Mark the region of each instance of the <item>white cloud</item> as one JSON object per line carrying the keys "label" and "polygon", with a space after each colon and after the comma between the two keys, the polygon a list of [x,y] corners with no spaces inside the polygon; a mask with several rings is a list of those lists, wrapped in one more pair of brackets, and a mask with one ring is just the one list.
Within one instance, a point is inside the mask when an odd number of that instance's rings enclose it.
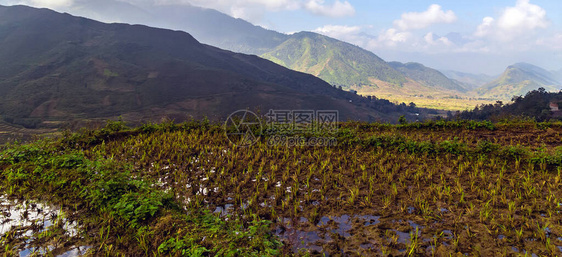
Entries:
{"label": "white cloud", "polygon": [[264,8],[271,11],[294,10],[301,8],[301,3],[297,0],[197,0],[195,1],[191,0],[190,3],[199,2],[200,5],[204,3],[209,4],[219,4],[224,5],[231,6],[235,8]]}
{"label": "white cloud", "polygon": [[386,48],[400,49],[406,51],[416,51],[422,49],[426,49],[433,47],[438,49],[438,46],[450,46],[454,45],[447,37],[435,37],[433,33],[428,33],[423,36],[415,34],[409,31],[417,30],[429,27],[434,24],[443,23],[453,23],[458,19],[452,10],[444,11],[440,5],[434,4],[429,6],[427,10],[423,12],[413,12],[403,13],[400,20],[395,20],[393,23],[394,27],[385,30],[379,33],[375,41],[372,38],[364,40],[363,45],[370,50]]}
{"label": "white cloud", "polygon": [[[256,4],[265,6],[267,9],[272,10],[294,10],[299,8],[300,6],[299,2],[294,0],[244,0],[240,1],[240,0],[236,2],[243,4],[242,5],[252,4]],[[210,0],[205,0],[208,1]]]}
{"label": "white cloud", "polygon": [[325,25],[325,26],[317,28],[313,31],[320,34],[327,36],[350,43],[364,47],[367,42],[375,37],[368,36],[367,34],[363,33],[364,27],[358,26],[333,25]]}
{"label": "white cloud", "polygon": [[355,10],[353,6],[347,1],[341,2],[337,0],[331,5],[325,5],[325,0],[309,0],[304,6],[307,10],[315,14],[331,17],[339,17],[352,16],[355,14]]}
{"label": "white cloud", "polygon": [[562,33],[558,33],[550,37],[542,38],[536,40],[536,44],[539,46],[546,47],[544,48],[555,50],[562,50]]}
{"label": "white cloud", "polygon": [[[266,11],[273,11],[296,10],[302,8],[301,0],[145,0],[147,1],[151,1],[155,4],[162,5],[176,5],[189,4],[206,8],[216,9],[217,10],[237,18],[244,19],[254,23],[260,23]],[[125,0],[133,4],[141,1],[142,0]]]}
{"label": "white cloud", "polygon": [[27,5],[35,7],[57,9],[71,6],[74,2],[73,0],[20,0],[18,1],[6,1],[8,5],[17,4]]}
{"label": "white cloud", "polygon": [[399,43],[405,43],[408,41],[413,37],[412,33],[408,32],[401,32],[394,28],[392,28],[385,31],[378,37],[379,41],[384,43],[388,46],[395,46]]}
{"label": "white cloud", "polygon": [[365,32],[370,27],[336,25],[325,25],[327,26],[320,27],[314,30],[314,32],[338,39],[361,47],[370,50],[382,47],[388,47],[393,48],[399,45],[407,45],[415,39],[412,33],[405,31],[400,31],[394,28],[388,29],[380,32],[378,36],[370,35]]}
{"label": "white cloud", "polygon": [[477,31],[475,32],[475,36],[479,37],[483,37],[491,33],[493,29],[494,25],[495,19],[491,17],[485,17],[482,22],[477,28]]}
{"label": "white cloud", "polygon": [[[191,4],[202,7],[215,9],[228,14],[234,17],[248,20],[252,22],[259,22],[263,16],[265,11],[305,10],[313,14],[331,17],[341,17],[355,15],[355,8],[347,1],[335,0],[330,4],[323,0],[152,0],[158,4]],[[130,2],[140,1],[138,0],[127,0]]]}
{"label": "white cloud", "polygon": [[452,10],[443,11],[441,6],[436,4],[432,4],[426,11],[420,13],[418,12],[413,12],[403,13],[400,20],[394,21],[394,26],[402,30],[409,30],[426,28],[434,24],[441,23],[451,23],[456,22],[457,18],[455,14]]}
{"label": "white cloud", "polygon": [[363,26],[326,25],[318,28],[313,31],[315,32],[344,41],[351,43],[371,51],[376,52],[389,49],[399,50],[407,52],[414,52],[422,50],[428,52],[444,52],[458,47],[448,38],[444,36],[437,36],[432,32],[426,33],[423,37],[408,31],[404,31],[394,28],[384,30],[375,35],[367,34],[371,26]]}
{"label": "white cloud", "polygon": [[348,37],[351,35],[355,35],[361,31],[361,27],[357,26],[353,26],[331,25],[327,25],[322,27],[321,27],[314,30],[314,33],[315,32],[331,37],[340,39]]}
{"label": "white cloud", "polygon": [[474,34],[477,37],[489,37],[489,38],[501,41],[510,41],[523,36],[527,38],[533,34],[538,29],[543,29],[548,27],[550,23],[549,22],[546,15],[546,11],[541,7],[537,5],[531,4],[529,0],[518,0],[515,6],[505,8],[497,19],[490,17],[484,18]]}
{"label": "white cloud", "polygon": [[507,8],[499,19],[497,24],[499,28],[505,30],[510,31],[523,29],[528,30],[532,30],[538,28],[546,28],[549,23],[546,17],[546,11],[538,5],[529,4],[529,0],[518,0],[516,6]]}
{"label": "white cloud", "polygon": [[446,37],[440,37],[431,32],[428,32],[424,37],[425,43],[430,46],[435,46],[439,45],[450,46],[455,45]]}

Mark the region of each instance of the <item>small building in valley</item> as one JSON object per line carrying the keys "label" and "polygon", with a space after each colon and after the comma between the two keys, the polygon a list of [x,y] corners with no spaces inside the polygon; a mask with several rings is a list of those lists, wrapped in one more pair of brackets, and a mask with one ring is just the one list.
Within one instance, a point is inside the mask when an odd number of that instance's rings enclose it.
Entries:
{"label": "small building in valley", "polygon": [[552,112],[554,112],[559,111],[559,107],[558,103],[552,102],[550,102],[550,108]]}

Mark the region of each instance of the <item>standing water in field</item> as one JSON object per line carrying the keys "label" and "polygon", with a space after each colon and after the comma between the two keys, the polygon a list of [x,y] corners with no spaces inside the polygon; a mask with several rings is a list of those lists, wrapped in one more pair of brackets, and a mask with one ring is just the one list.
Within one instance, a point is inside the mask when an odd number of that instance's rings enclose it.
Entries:
{"label": "standing water in field", "polygon": [[[65,239],[79,238],[79,229],[76,223],[67,221],[64,213],[59,209],[47,204],[31,201],[23,201],[10,199],[4,195],[0,195],[0,242],[5,248],[7,255],[9,249],[13,249],[11,253],[21,256],[27,256],[35,254],[39,254],[44,255],[50,253],[56,253],[62,256],[78,256],[84,254],[89,247],[85,246],[77,247],[65,247]],[[55,238],[60,240],[52,240],[48,243],[40,243],[42,238],[49,238],[49,236],[58,233],[63,234]]]}

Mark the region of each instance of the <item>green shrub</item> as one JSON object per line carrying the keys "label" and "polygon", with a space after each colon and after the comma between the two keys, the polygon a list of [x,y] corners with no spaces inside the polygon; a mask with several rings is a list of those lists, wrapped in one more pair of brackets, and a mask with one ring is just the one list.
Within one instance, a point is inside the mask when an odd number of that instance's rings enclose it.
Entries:
{"label": "green shrub", "polygon": [[486,154],[497,151],[500,147],[499,145],[491,143],[491,142],[487,140],[482,140],[484,141],[479,141],[477,146],[476,149],[477,152],[482,154]]}
{"label": "green shrub", "polygon": [[519,146],[508,146],[502,149],[500,153],[500,155],[506,157],[506,158],[519,159],[527,157],[529,154],[528,150],[524,147],[517,145]]}

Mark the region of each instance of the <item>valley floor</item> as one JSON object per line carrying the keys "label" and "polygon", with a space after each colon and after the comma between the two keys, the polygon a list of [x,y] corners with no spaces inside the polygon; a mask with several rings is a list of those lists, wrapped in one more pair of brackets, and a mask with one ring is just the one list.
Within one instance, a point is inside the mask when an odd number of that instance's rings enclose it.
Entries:
{"label": "valley floor", "polygon": [[405,96],[385,95],[381,95],[382,99],[387,99],[394,103],[404,103],[408,104],[412,102],[416,104],[416,107],[455,112],[458,111],[473,110],[477,106],[496,103],[495,101],[487,100],[479,100],[474,98],[466,97],[458,97],[460,98],[448,97],[443,98],[441,97],[423,97]]}
{"label": "valley floor", "polygon": [[368,96],[375,96],[380,99],[386,99],[396,104],[403,103],[408,104],[413,102],[418,107],[438,110],[451,111],[458,111],[471,110],[480,105],[485,104],[491,104],[497,102],[494,100],[480,98],[469,93],[463,93],[455,91],[440,90],[415,84],[414,85],[406,84],[401,88],[381,81],[377,81],[378,88],[368,87],[352,87],[353,90],[356,90],[359,95]]}

